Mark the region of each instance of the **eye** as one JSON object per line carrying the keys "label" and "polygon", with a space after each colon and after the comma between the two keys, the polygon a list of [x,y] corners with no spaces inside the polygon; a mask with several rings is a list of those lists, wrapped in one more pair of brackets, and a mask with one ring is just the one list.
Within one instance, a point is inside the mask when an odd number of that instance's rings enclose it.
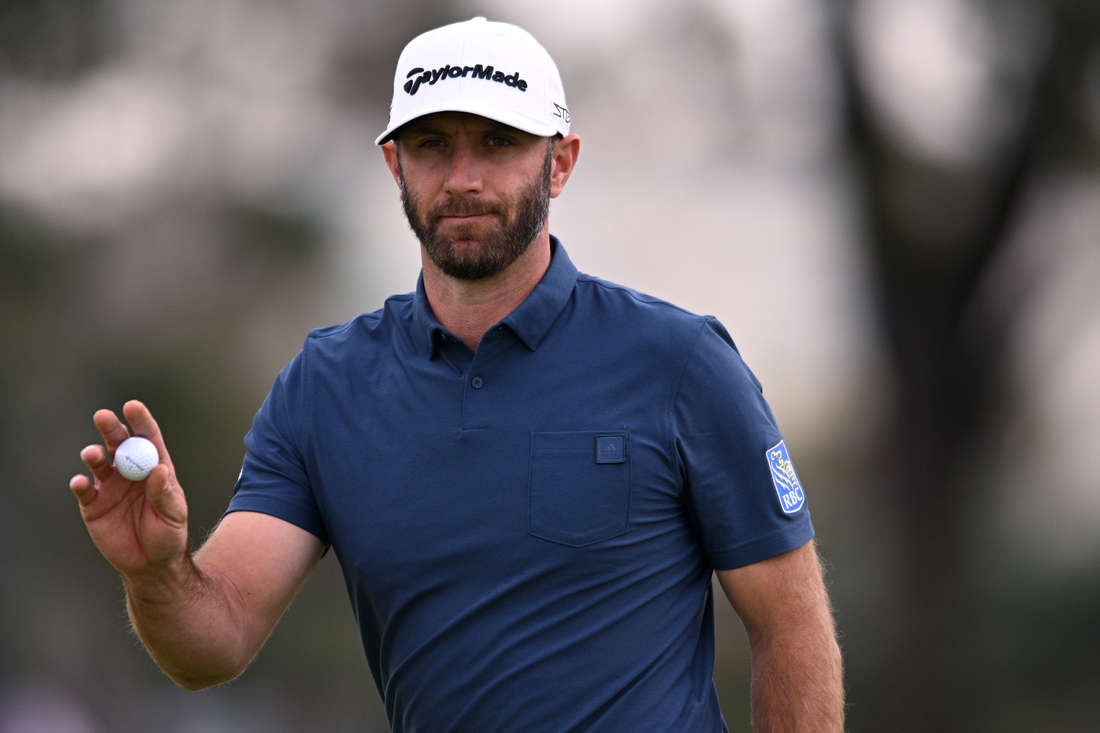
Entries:
{"label": "eye", "polygon": [[511,141],[507,138],[502,136],[493,136],[488,139],[487,143],[490,147],[501,148],[511,145]]}

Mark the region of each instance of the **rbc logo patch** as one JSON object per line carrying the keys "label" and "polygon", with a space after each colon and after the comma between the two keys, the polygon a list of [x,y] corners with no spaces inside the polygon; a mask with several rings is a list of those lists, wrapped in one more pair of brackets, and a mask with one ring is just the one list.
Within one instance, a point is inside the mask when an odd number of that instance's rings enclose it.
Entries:
{"label": "rbc logo patch", "polygon": [[805,500],[803,490],[795,471],[784,442],[781,440],[777,445],[765,451],[773,480],[783,512],[789,514],[797,512],[804,506]]}

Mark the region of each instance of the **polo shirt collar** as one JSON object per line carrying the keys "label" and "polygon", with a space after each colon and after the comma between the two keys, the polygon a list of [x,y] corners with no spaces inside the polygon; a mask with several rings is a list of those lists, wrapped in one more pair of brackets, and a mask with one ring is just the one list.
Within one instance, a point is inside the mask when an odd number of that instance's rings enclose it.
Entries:
{"label": "polo shirt collar", "polygon": [[[531,351],[535,350],[561,312],[571,295],[578,276],[578,271],[569,258],[559,240],[550,235],[551,259],[549,267],[535,288],[521,304],[502,320]],[[446,332],[436,319],[427,298],[421,273],[418,279],[414,300],[414,323],[416,332],[414,337],[422,354],[429,358],[434,358],[442,339],[447,337]]]}
{"label": "polo shirt collar", "polygon": [[536,287],[522,303],[502,320],[531,351],[535,350],[561,312],[571,295],[578,276],[578,271],[569,258],[559,240],[550,236],[551,262],[546,272]]}

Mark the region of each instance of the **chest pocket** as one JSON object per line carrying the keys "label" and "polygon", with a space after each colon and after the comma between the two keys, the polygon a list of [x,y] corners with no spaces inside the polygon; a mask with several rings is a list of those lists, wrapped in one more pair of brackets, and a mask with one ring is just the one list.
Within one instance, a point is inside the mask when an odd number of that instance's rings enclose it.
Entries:
{"label": "chest pocket", "polygon": [[528,531],[531,535],[565,545],[579,547],[606,540],[626,532],[628,527],[631,492],[630,445],[628,430],[578,432],[532,433],[528,512]]}

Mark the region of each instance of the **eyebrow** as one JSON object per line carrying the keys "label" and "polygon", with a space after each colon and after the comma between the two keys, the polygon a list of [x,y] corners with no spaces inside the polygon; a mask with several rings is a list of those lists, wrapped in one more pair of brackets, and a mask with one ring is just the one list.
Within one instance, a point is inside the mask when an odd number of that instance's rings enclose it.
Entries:
{"label": "eyebrow", "polygon": [[424,125],[419,125],[411,124],[401,131],[403,134],[424,135],[444,135],[445,133],[442,129],[435,127]]}

